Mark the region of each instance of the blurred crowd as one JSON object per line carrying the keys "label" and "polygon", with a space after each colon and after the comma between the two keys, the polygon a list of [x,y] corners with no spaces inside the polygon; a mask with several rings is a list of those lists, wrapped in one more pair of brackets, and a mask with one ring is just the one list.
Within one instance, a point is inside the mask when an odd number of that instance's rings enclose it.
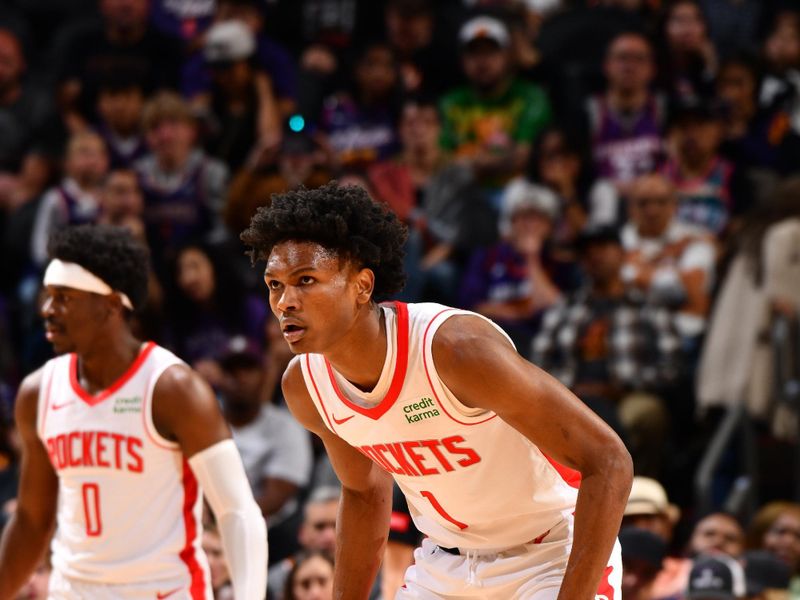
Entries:
{"label": "blurred crowd", "polygon": [[[237,236],[274,193],[337,181],[362,186],[407,224],[405,301],[434,301],[474,310],[504,326],[523,355],[558,378],[617,431],[631,450],[637,475],[622,534],[627,600],[788,597],[800,598],[800,504],[798,436],[800,419],[800,4],[788,0],[8,0],[0,4],[0,229],[0,500],[3,516],[13,512],[18,458],[12,402],[19,380],[50,357],[37,308],[49,234],[72,223],[107,223],[129,228],[151,248],[152,268],[149,306],[135,317],[138,334],[169,347],[206,377],[218,395],[270,531],[270,596],[276,599],[330,598],[338,484],[322,449],[286,412],[278,381],[291,356],[269,311],[258,267],[252,267]],[[743,408],[750,449],[722,448],[708,498],[699,502],[692,482],[713,436],[730,411]],[[376,597],[392,598],[418,538],[400,496]],[[218,598],[231,597],[219,539],[211,523],[204,537]],[[44,563],[22,597],[39,598],[48,567]],[[755,461],[759,476],[746,481],[748,502],[736,502],[748,464]]]}

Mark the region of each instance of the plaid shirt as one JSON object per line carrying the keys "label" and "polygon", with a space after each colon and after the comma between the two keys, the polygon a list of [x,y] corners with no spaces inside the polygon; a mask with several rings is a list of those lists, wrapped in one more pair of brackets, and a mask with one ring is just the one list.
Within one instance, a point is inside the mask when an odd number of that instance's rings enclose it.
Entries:
{"label": "plaid shirt", "polygon": [[[608,328],[605,340],[607,371],[612,381],[628,390],[656,390],[677,380],[681,370],[681,341],[675,327],[674,313],[666,309],[646,304],[640,295],[630,292],[613,305],[608,315]],[[589,290],[585,288],[547,310],[544,316],[541,330],[532,343],[532,361],[570,387],[575,384],[581,362],[580,348],[581,336],[596,318]]]}

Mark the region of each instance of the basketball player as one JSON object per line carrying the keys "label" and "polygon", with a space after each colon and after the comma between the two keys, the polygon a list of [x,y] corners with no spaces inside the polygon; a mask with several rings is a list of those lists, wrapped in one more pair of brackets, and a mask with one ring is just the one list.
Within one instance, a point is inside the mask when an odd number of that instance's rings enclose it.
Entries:
{"label": "basketball player", "polygon": [[392,476],[405,494],[416,526],[426,536],[396,598],[620,600],[621,562],[616,537],[632,480],[631,459],[620,440],[603,422],[554,379],[520,357],[505,334],[488,320],[472,313],[433,304],[376,304],[376,300],[397,292],[403,284],[402,253],[405,231],[396,218],[359,188],[331,184],[315,190],[303,190],[274,196],[270,207],[261,207],[241,239],[252,247],[252,258],[266,260],[265,278],[271,307],[295,356],[282,377],[286,400],[297,418],[321,437],[343,486],[337,533],[335,598],[366,599],[383,555],[392,504]]}
{"label": "basketball player", "polygon": [[131,331],[130,316],[146,300],[148,254],[125,229],[103,226],[80,226],[63,230],[50,241],[50,262],[44,275],[45,300],[42,309],[48,339],[59,356],[23,380],[16,403],[16,420],[23,446],[19,504],[0,541],[0,600],[11,599],[43,556],[54,525],[50,598],[100,600],[133,598],[212,599],[208,562],[201,548],[203,491],[216,517],[237,599],[261,599],[265,596],[267,559],[266,526],[248,485],[242,463],[209,386],[174,355],[151,342],[141,343]]}

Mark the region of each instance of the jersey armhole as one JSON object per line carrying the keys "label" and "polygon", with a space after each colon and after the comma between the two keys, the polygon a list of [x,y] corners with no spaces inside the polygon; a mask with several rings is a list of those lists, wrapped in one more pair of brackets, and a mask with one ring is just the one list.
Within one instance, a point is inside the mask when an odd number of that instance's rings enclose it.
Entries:
{"label": "jersey armhole", "polygon": [[154,389],[161,375],[169,368],[176,365],[183,364],[176,360],[157,366],[150,375],[147,383],[143,402],[144,406],[142,411],[143,425],[145,432],[148,437],[157,447],[168,450],[180,451],[180,445],[176,442],[166,439],[157,430],[152,417],[153,395]]}
{"label": "jersey armhole", "polygon": [[46,420],[50,402],[51,391],[55,368],[54,367],[54,361],[48,361],[43,368],[37,402],[36,423],[36,430],[40,439],[45,440],[45,432]]}
{"label": "jersey armhole", "polygon": [[[461,403],[440,377],[436,368],[432,352],[432,344],[437,331],[445,321],[454,316],[473,316],[484,320],[501,333],[516,352],[516,347],[511,339],[505,331],[490,319],[477,313],[456,309],[445,309],[439,313],[429,322],[423,338],[423,358],[426,374],[432,387],[438,387],[445,394],[438,400],[448,402],[459,415],[466,418],[484,418],[490,414],[495,415],[490,410],[479,408],[472,408]],[[439,391],[434,388],[434,392]]]}

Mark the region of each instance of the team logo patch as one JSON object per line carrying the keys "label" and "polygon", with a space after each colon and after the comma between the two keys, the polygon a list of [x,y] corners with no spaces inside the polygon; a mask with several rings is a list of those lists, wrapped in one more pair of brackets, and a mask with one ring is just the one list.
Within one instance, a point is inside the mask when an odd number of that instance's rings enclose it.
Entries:
{"label": "team logo patch", "polygon": [[126,398],[120,397],[115,399],[113,410],[114,414],[140,413],[142,409],[142,398],[138,396]]}
{"label": "team logo patch", "polygon": [[422,421],[426,419],[432,418],[440,415],[435,403],[430,397],[422,397],[419,402],[412,403],[405,406],[403,408],[404,415],[408,423],[414,423]]}

